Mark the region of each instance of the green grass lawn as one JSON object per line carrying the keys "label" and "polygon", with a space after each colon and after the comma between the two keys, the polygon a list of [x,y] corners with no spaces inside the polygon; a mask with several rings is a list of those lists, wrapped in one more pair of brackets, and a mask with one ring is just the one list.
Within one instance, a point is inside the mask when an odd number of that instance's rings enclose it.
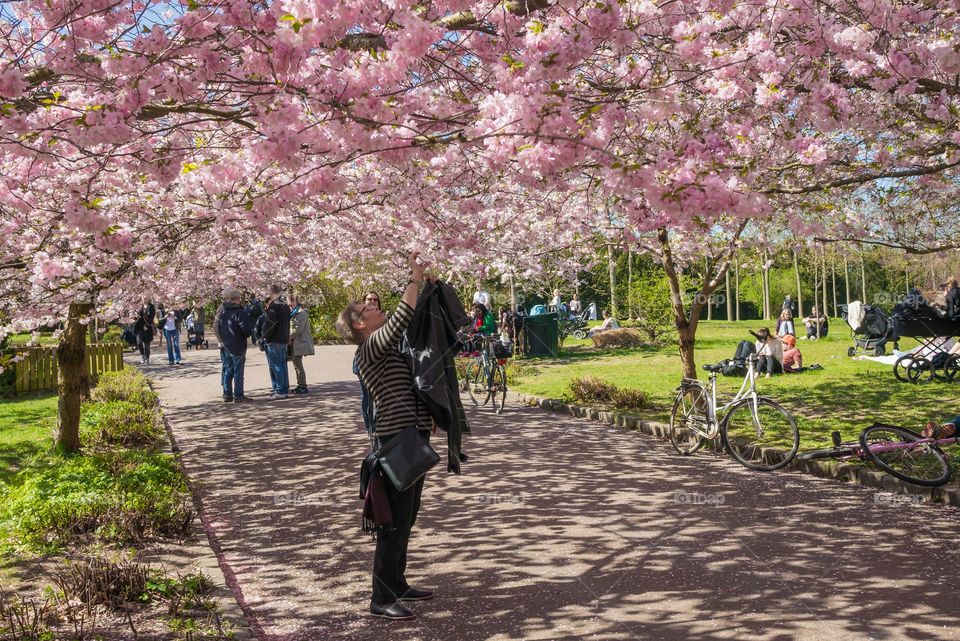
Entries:
{"label": "green grass lawn", "polygon": [[52,449],[56,418],[57,396],[53,393],[31,396],[0,400],[0,486],[8,483],[16,473],[39,455]]}
{"label": "green grass lawn", "polygon": [[[875,420],[911,427],[923,425],[929,420],[947,420],[960,413],[960,385],[943,382],[915,385],[901,383],[895,379],[892,367],[866,360],[854,360],[847,356],[847,349],[854,344],[846,325],[841,319],[831,319],[831,336],[817,341],[798,341],[805,365],[820,363],[825,370],[758,379],[758,389],[787,407],[796,416],[801,433],[801,449],[830,445],[830,431],[839,430],[845,439],[852,439]],[[513,387],[517,391],[552,398],[571,400],[568,383],[577,376],[593,376],[621,387],[639,389],[649,394],[652,404],[645,417],[666,422],[681,378],[681,366],[676,344],[661,348],[596,350],[590,340],[567,339],[560,359],[533,358],[522,360],[524,366],[533,368],[531,373],[522,375]],[[751,338],[747,332],[765,326],[763,321],[702,321],[698,330],[696,360],[698,367],[732,357],[739,340]],[[717,380],[719,400],[732,397],[742,383],[742,377],[721,377]],[[900,342],[901,350],[917,345],[911,338]],[[699,370],[699,378],[706,380],[706,372]]]}

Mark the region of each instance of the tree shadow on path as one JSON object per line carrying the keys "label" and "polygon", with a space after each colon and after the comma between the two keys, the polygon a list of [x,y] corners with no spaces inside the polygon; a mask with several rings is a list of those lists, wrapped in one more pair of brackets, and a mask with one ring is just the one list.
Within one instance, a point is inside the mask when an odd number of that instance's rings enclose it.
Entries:
{"label": "tree shadow on path", "polygon": [[[667,639],[709,641],[724,639],[956,639],[958,552],[953,545],[960,520],[953,508],[909,503],[862,488],[790,473],[759,474],[709,453],[683,457],[649,437],[531,408],[511,406],[499,417],[487,408],[468,408],[474,430],[462,476],[432,471],[427,480],[422,510],[411,544],[408,574],[413,584],[437,589],[438,599],[413,605],[418,621],[394,625],[367,617],[373,541],[359,532],[358,466],[369,445],[359,417],[358,387],[339,362],[337,372],[312,385],[310,396],[244,405],[192,402],[189,392],[173,398],[187,381],[163,389],[165,406],[189,475],[199,485],[207,520],[249,618],[262,639],[381,640],[388,636],[421,640],[602,639]],[[440,451],[445,445],[439,434],[433,443]]]}

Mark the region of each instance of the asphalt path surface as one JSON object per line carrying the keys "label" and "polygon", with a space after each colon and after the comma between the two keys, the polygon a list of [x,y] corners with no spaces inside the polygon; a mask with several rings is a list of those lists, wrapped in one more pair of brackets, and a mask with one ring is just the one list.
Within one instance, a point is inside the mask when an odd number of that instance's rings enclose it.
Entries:
{"label": "asphalt path surface", "polygon": [[[359,387],[350,370],[353,347],[330,346],[305,359],[311,394],[270,402],[265,356],[252,347],[248,352],[247,391],[257,401],[247,405],[222,403],[216,349],[184,352],[184,366],[167,366],[161,352],[144,369],[154,381],[189,475],[199,489],[206,526],[225,573],[254,631],[264,640],[481,640],[558,639],[718,641],[722,639],[753,639],[770,641],[960,639],[960,550],[960,511],[794,472],[757,473],[708,452],[681,458],[665,443],[645,435],[510,402],[500,417],[487,408],[467,407],[474,433],[464,448],[470,457],[460,475],[431,471],[410,547],[408,577],[413,585],[437,590],[437,599],[412,605],[419,618],[409,623],[386,622],[368,616],[373,541],[359,531],[358,467],[369,446],[359,413]],[[439,432],[433,443],[445,459],[444,440]]]}

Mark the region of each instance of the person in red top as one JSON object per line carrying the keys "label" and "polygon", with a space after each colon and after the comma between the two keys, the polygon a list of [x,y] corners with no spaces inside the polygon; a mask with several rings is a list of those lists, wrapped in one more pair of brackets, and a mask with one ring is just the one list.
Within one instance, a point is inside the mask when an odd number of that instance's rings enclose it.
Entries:
{"label": "person in red top", "polygon": [[788,334],[780,338],[784,346],[782,365],[785,372],[795,372],[803,368],[801,351],[796,346],[796,338],[792,335]]}

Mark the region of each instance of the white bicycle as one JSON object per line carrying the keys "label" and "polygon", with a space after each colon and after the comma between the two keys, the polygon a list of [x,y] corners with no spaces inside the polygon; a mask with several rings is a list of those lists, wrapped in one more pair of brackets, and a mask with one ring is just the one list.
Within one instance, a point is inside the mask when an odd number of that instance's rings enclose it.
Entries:
{"label": "white bicycle", "polygon": [[692,455],[708,440],[721,439],[721,448],[728,450],[736,460],[750,469],[768,471],[779,469],[789,464],[796,454],[799,446],[799,432],[795,420],[787,410],[771,399],[758,394],[755,383],[757,356],[751,355],[745,359],[747,371],[740,389],[731,401],[721,407],[717,406],[717,374],[722,369],[720,365],[704,365],[703,369],[710,372],[707,385],[697,379],[683,379],[677,390],[677,395],[671,414],[669,435],[672,445],[681,455]]}

